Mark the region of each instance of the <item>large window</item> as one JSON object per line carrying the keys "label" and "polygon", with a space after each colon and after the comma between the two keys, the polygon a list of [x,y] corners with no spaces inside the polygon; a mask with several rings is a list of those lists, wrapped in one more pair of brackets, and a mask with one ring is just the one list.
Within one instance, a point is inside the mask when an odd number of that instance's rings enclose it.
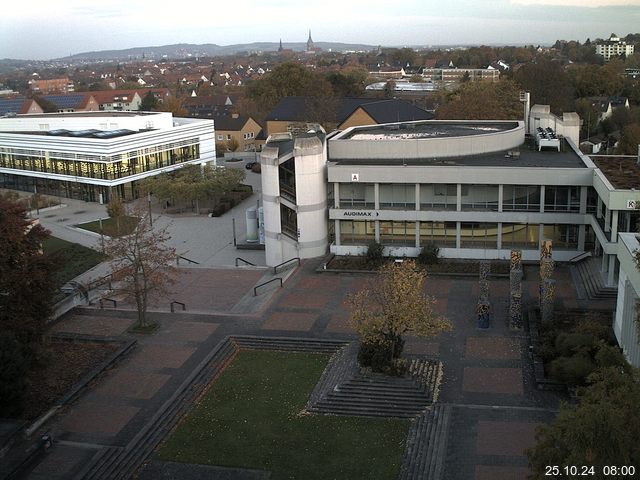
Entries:
{"label": "large window", "polygon": [[297,240],[299,235],[298,231],[297,222],[297,213],[290,208],[280,203],[281,223],[281,229],[282,233],[296,240]]}
{"label": "large window", "polygon": [[428,243],[432,243],[439,247],[456,247],[456,222],[420,222],[420,245],[423,246]]}
{"label": "large window", "polygon": [[498,185],[471,185],[467,188],[463,188],[462,197],[462,202],[461,206],[463,210],[483,210],[498,211],[498,205],[499,189]]}
{"label": "large window", "polygon": [[493,249],[497,248],[497,224],[493,223],[479,223],[461,222],[461,248],[480,248]]}
{"label": "large window", "polygon": [[343,183],[339,185],[340,199],[339,208],[371,209],[375,208],[374,188],[374,184],[347,183]]}
{"label": "large window", "polygon": [[544,225],[544,239],[549,239],[553,241],[553,248],[575,250],[578,248],[578,233],[579,225],[570,225],[559,224],[555,225]]}
{"label": "large window", "polygon": [[341,245],[367,245],[375,240],[375,221],[362,221],[340,220],[340,241]]}
{"label": "large window", "polygon": [[295,170],[295,159],[292,158],[279,165],[279,178],[280,194],[282,197],[294,202],[296,201],[296,193]]}
{"label": "large window", "polygon": [[457,184],[420,184],[420,208],[423,210],[457,210]]}
{"label": "large window", "polygon": [[392,245],[415,246],[415,222],[395,221],[380,221],[380,242],[384,245]]}
{"label": "large window", "polygon": [[576,186],[546,186],[544,195],[545,199],[545,212],[579,212],[580,208],[580,187]]}
{"label": "large window", "polygon": [[415,210],[415,184],[380,184],[379,187],[380,209],[386,209]]}
{"label": "large window", "polygon": [[502,248],[506,249],[511,248],[530,248],[537,249],[539,246],[539,225],[535,224],[511,224],[503,223],[502,230]]}
{"label": "large window", "polygon": [[540,186],[512,185],[504,185],[503,190],[503,211],[539,211],[540,207]]}

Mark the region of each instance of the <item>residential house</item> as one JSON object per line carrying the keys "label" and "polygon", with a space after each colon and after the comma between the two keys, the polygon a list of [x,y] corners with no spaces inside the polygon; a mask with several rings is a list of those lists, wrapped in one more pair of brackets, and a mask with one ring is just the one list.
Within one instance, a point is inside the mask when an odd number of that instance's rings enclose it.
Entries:
{"label": "residential house", "polygon": [[[237,144],[235,151],[259,151],[263,142],[259,140],[260,134],[262,128],[252,117],[235,113],[219,115],[214,118],[214,122],[216,134],[216,142],[219,146],[223,146],[227,149],[236,142]],[[220,155],[224,153],[221,147],[218,153]]]}
{"label": "residential house", "polygon": [[66,112],[99,111],[99,104],[91,93],[85,93],[62,94],[58,95],[44,95],[39,97],[57,107],[57,112],[62,113]]}
{"label": "residential house", "polygon": [[596,54],[604,57],[605,61],[609,61],[611,58],[623,55],[628,56],[633,55],[634,51],[634,44],[628,44],[620,39],[615,33],[612,33],[609,40],[601,41],[596,44]]}
{"label": "residential house", "polygon": [[64,94],[74,92],[74,83],[67,77],[61,77],[63,78],[49,79],[33,79],[28,82],[29,87],[32,92],[43,95],[56,94]]}
{"label": "residential house", "polygon": [[105,91],[95,91],[91,93],[99,104],[99,110],[104,111],[135,111],[139,110],[142,99],[136,90],[109,90]]}
{"label": "residential house", "polygon": [[0,99],[0,117],[22,114],[30,114],[43,113],[43,110],[34,99],[23,97],[17,97],[13,98],[4,98]]}

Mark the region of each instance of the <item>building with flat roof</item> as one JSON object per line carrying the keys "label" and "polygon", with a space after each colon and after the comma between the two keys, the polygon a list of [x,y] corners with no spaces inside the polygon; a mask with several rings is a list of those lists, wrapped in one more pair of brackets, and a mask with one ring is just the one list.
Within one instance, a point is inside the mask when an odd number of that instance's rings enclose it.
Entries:
{"label": "building with flat roof", "polygon": [[614,33],[612,33],[609,39],[596,43],[596,54],[604,57],[605,61],[609,61],[613,57],[617,57],[623,55],[628,56],[634,53],[634,44],[628,44],[624,41],[621,41],[619,37]]}
{"label": "building with flat roof", "polygon": [[173,117],[171,113],[163,112],[75,112],[67,113],[20,115],[0,119],[0,187],[107,203],[113,194],[128,199],[137,197],[136,182],[145,178],[180,168],[188,164],[216,164],[214,121]]}

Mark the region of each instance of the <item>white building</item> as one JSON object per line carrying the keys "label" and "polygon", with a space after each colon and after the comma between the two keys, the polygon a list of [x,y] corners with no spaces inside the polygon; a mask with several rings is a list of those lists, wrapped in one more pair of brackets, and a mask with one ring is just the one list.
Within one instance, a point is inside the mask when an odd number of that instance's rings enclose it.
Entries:
{"label": "white building", "polygon": [[137,197],[136,182],[147,177],[174,170],[188,164],[216,164],[214,121],[186,118],[173,118],[170,112],[77,112],[75,113],[22,115],[0,119],[0,187],[82,199],[89,201],[107,201],[114,193],[123,198]]}
{"label": "white building", "polygon": [[618,243],[619,247],[617,257],[620,263],[617,304],[613,329],[619,344],[629,362],[636,367],[640,367],[640,337],[639,332],[640,324],[637,320],[639,306],[638,303],[640,295],[640,272],[636,266],[634,253],[640,250],[640,244],[637,233],[620,233]]}
{"label": "white building", "polygon": [[629,56],[634,54],[634,45],[621,41],[617,35],[611,34],[609,40],[596,43],[596,54],[604,57],[605,61],[609,61],[612,57],[616,57],[622,55]]}

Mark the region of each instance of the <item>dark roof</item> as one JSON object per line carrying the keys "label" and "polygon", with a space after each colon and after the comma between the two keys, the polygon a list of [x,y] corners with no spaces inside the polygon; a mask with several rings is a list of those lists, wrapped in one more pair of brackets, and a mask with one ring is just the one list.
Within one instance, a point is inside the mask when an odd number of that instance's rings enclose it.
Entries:
{"label": "dark roof", "polygon": [[234,118],[232,115],[219,115],[214,117],[213,117],[215,128],[216,130],[233,131],[240,131],[251,117],[244,115],[240,115]]}
{"label": "dark roof", "polygon": [[360,107],[379,124],[386,123],[425,120],[430,120],[434,118],[434,114],[416,106],[409,102],[402,100],[393,99],[391,100],[385,100],[361,105]]}
{"label": "dark roof", "polygon": [[83,94],[72,94],[68,95],[45,95],[40,97],[55,105],[60,109],[73,109],[82,108],[85,102],[86,96]]}
{"label": "dark roof", "polygon": [[16,114],[20,113],[26,100],[26,97],[17,97],[19,98],[5,99],[0,99],[0,115],[5,115],[10,113],[14,113]]}
{"label": "dark roof", "polygon": [[[283,98],[266,117],[266,121],[286,121],[303,122],[312,120],[310,112],[318,107],[323,108],[333,108],[335,112],[335,122],[340,123],[345,121],[357,108],[362,107],[377,123],[387,123],[401,121],[434,119],[434,115],[404,100],[396,99],[344,98],[337,98],[329,101],[319,98],[293,96]],[[332,101],[335,105],[331,106]]]}

